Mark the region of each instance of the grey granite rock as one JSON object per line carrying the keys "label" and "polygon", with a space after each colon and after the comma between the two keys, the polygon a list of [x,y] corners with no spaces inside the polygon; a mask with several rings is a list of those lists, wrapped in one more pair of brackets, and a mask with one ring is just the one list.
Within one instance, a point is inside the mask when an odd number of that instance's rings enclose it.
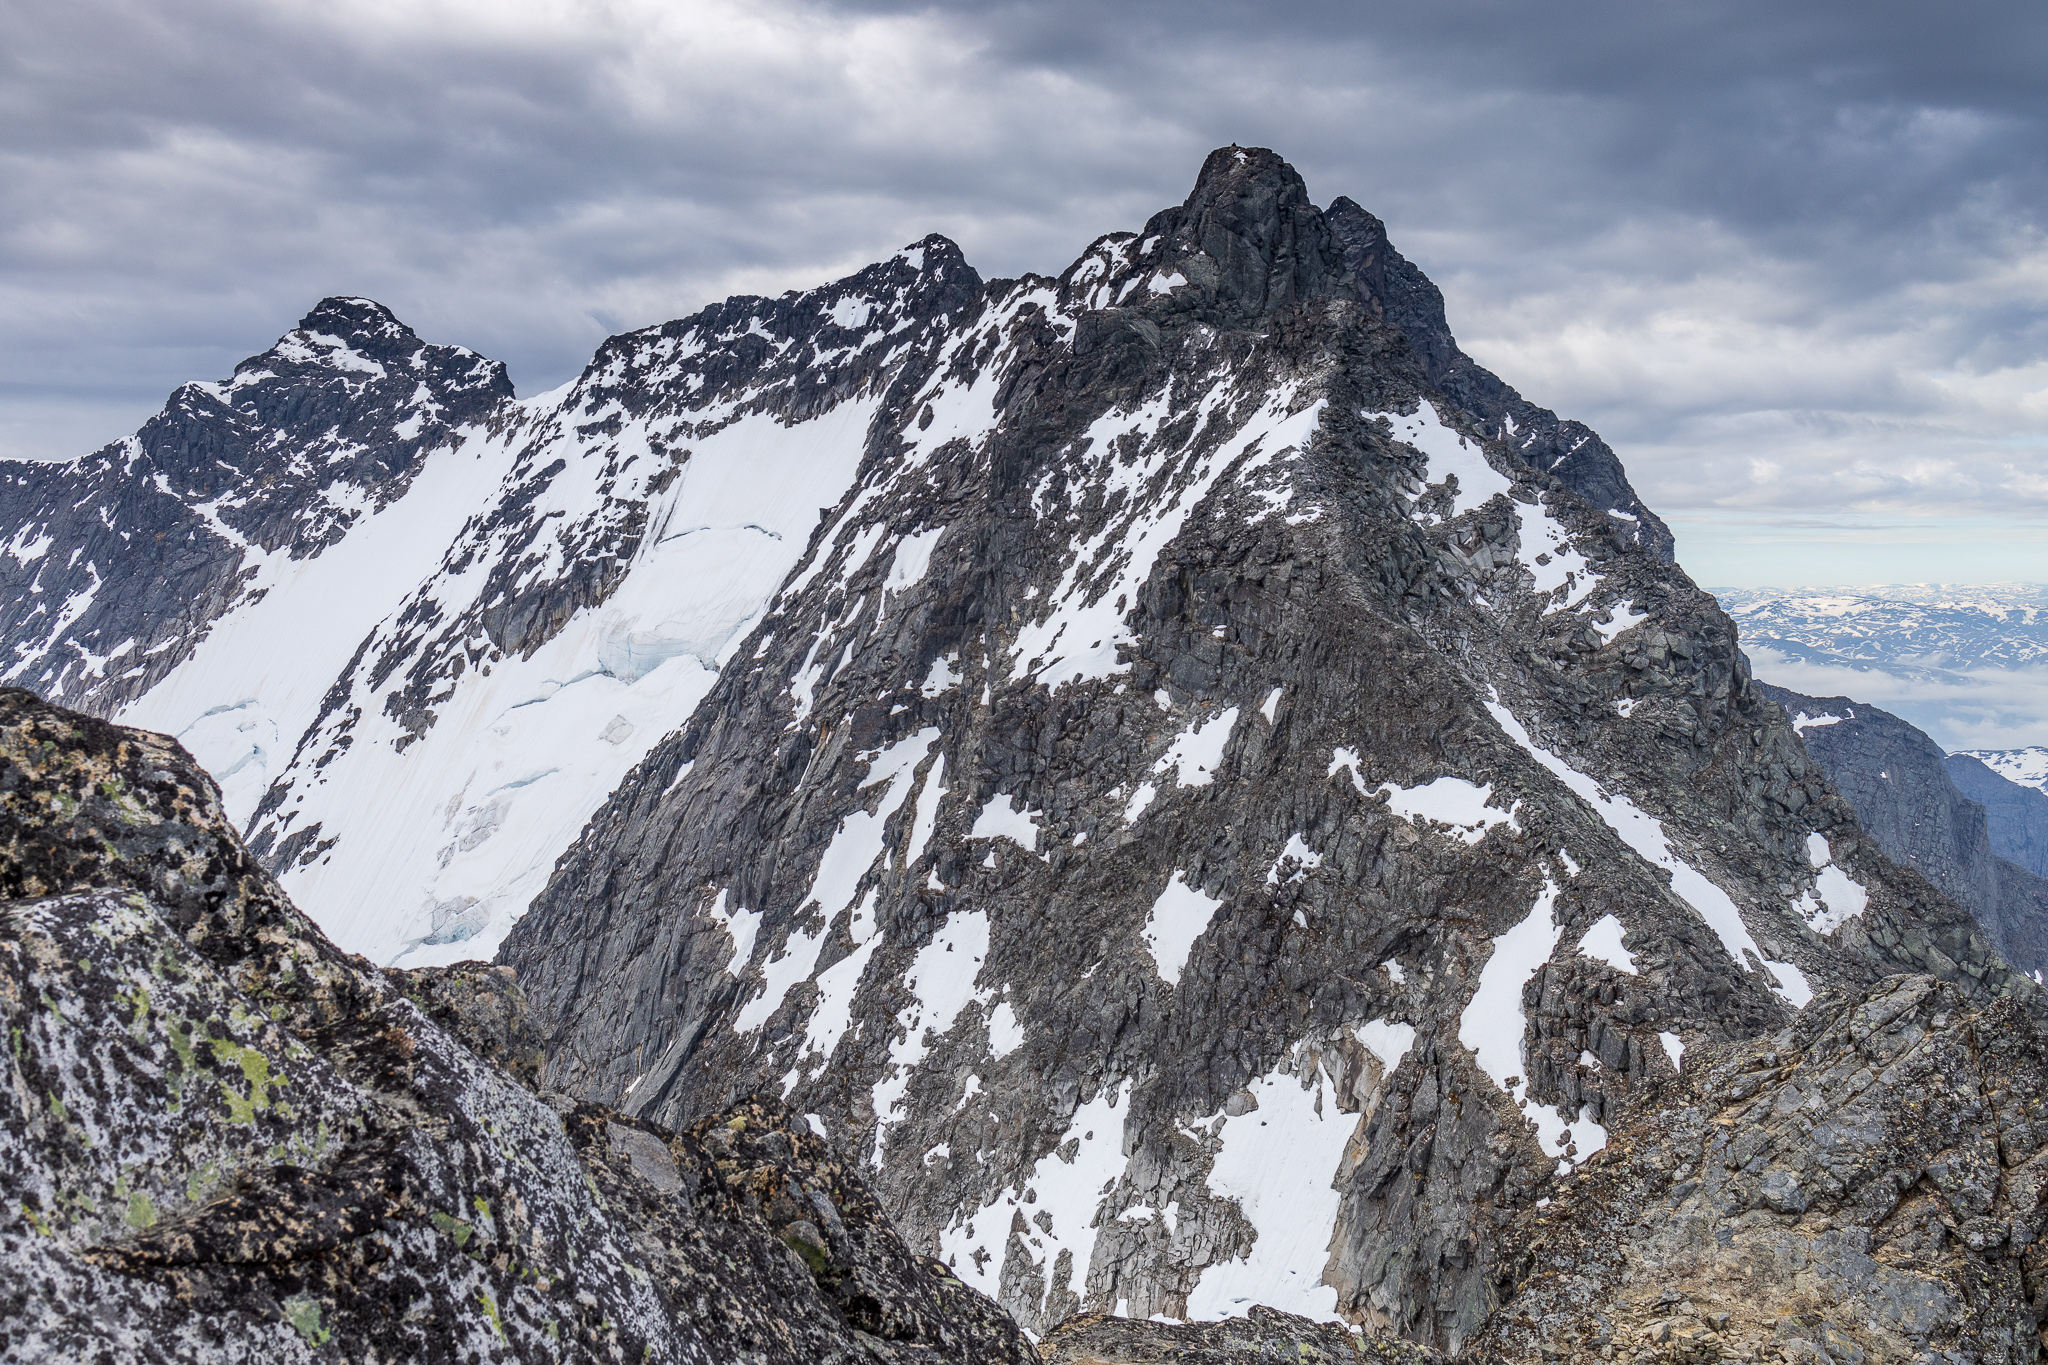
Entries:
{"label": "grey granite rock", "polygon": [[547,1037],[549,1085],[679,1126],[759,1092],[784,1097],[855,1149],[904,1232],[1041,1332],[1080,1310],[1180,1317],[1272,1307],[1338,1311],[1357,1324],[1454,1351],[1496,1307],[1501,1232],[1603,1139],[1606,1116],[1671,1075],[1673,1052],[1781,1030],[1811,988],[1859,989],[1902,970],[2038,1000],[1960,908],[1888,861],[1749,675],[1729,619],[1663,556],[1654,526],[1592,466],[1538,467],[1505,424],[1440,387],[1347,237],[1270,151],[1215,152],[1186,203],[1098,241],[1060,277],[991,282],[956,305],[929,368],[891,388],[870,427],[865,472],[688,723],[654,749],[593,820],[506,945]]}
{"label": "grey granite rock", "polygon": [[1095,1314],[1080,1314],[1059,1324],[1038,1345],[1043,1365],[1431,1365],[1444,1359],[1436,1353],[1400,1339],[1359,1334],[1345,1328],[1255,1306],[1245,1316],[1213,1323],[1173,1324]]}
{"label": "grey granite rock", "polygon": [[1547,1205],[1523,1213],[1508,1236],[1506,1303],[1468,1346],[1472,1360],[1605,1359],[1668,1362],[1724,1360],[2030,1362],[2039,1359],[2048,1155],[2048,1050],[2037,1014],[2010,1001],[1987,1002],[1927,977],[1898,977],[1815,1002],[1785,1031],[1738,1046],[1688,1054],[1684,1077],[1667,1080],[1587,1167],[1557,1187]]}
{"label": "grey granite rock", "polygon": [[1420,361],[1429,384],[1478,418],[1487,433],[1507,438],[1523,463],[1557,476],[1594,510],[1608,513],[1621,523],[1614,531],[1666,562],[1672,562],[1674,542],[1667,526],[1636,495],[1615,452],[1591,429],[1533,404],[1462,352],[1450,330],[1441,291],[1389,243],[1383,222],[1342,195],[1326,211],[1328,228],[1341,244],[1360,295],[1391,324],[1398,328]]}
{"label": "grey granite rock", "polygon": [[[0,1353],[9,1362],[445,1361],[1028,1361],[1031,1349],[999,1309],[905,1246],[853,1172],[800,1124],[756,1105],[685,1134],[558,1096],[542,1099],[435,1021],[523,1069],[527,1046],[516,985],[489,967],[413,974],[404,988],[337,951],[288,904],[221,817],[213,785],[172,741],[43,704],[9,688],[0,698],[0,1013],[10,1045],[0,1068]],[[811,1246],[790,1237],[789,1199],[823,1232]]]}

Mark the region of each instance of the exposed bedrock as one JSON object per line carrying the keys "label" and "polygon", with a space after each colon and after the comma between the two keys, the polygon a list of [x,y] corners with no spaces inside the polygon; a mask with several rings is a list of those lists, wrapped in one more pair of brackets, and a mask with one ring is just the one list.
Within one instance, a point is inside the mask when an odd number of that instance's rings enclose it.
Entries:
{"label": "exposed bedrock", "polygon": [[389,978],[338,952],[295,911],[221,818],[215,786],[172,741],[63,710],[9,688],[0,699],[0,1009],[10,1042],[0,1075],[0,1350],[8,1362],[549,1361],[1029,1361],[1031,1348],[999,1308],[903,1243],[855,1172],[802,1124],[756,1105],[705,1119],[687,1133],[527,1088],[537,1066],[516,983],[483,964]]}
{"label": "exposed bedrock", "polygon": [[1979,998],[2039,996],[1952,901],[1887,860],[1748,674],[1731,622],[1665,555],[1633,503],[1527,455],[1517,411],[1465,400],[1394,315],[1351,238],[1271,152],[1222,149],[1185,204],[1097,242],[1059,278],[992,282],[958,313],[929,370],[893,390],[872,421],[861,475],[685,726],[651,749],[571,848],[506,946],[548,1041],[550,1085],[680,1126],[758,1092],[782,1098],[857,1150],[904,1233],[1041,1333],[1076,1311],[1208,1319],[1264,1304],[1457,1350],[1499,1304],[1504,1232],[1606,1142],[1606,1124],[1686,1054],[1780,1031],[1813,994],[1918,972]]}

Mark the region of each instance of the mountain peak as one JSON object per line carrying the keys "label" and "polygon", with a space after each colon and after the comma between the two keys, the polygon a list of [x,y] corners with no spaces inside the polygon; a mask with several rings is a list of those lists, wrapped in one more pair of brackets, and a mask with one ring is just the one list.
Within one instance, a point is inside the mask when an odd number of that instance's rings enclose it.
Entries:
{"label": "mountain peak", "polygon": [[1348,295],[1342,250],[1309,197],[1300,175],[1283,159],[1268,149],[1228,147],[1210,153],[1187,200],[1152,216],[1140,233],[1110,233],[1099,239],[1060,276],[1065,299],[1086,310],[1139,308],[1159,320],[1174,318],[1226,328],[1257,327],[1276,312],[1311,299]]}
{"label": "mountain peak", "polygon": [[368,346],[390,347],[395,344],[418,345],[417,335],[385,305],[363,297],[331,296],[323,299],[298,322],[296,330],[333,336],[362,349]]}
{"label": "mountain peak", "polygon": [[890,259],[903,259],[911,262],[914,269],[922,270],[952,264],[967,264],[964,252],[953,240],[942,234],[935,232],[905,246]]}
{"label": "mountain peak", "polygon": [[1303,204],[1309,203],[1305,183],[1296,169],[1276,152],[1265,148],[1249,148],[1234,145],[1213,150],[1206,158],[1184,207],[1192,211],[1209,204],[1231,199],[1243,200],[1254,195],[1271,195],[1278,199],[1286,196]]}

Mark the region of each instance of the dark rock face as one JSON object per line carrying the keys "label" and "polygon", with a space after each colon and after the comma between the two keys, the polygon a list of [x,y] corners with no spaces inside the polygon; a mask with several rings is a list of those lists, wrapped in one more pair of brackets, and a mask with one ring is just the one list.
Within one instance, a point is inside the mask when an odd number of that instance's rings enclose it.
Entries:
{"label": "dark rock face", "polygon": [[1951,754],[1944,758],[1944,766],[1960,793],[1984,807],[1991,851],[2040,877],[2048,877],[2048,793],[2009,780],[1968,754]]}
{"label": "dark rock face", "polygon": [[[1024,1362],[1030,1348],[996,1307],[907,1249],[854,1175],[783,1116],[754,1107],[689,1135],[557,1097],[547,1102],[457,1041],[436,1017],[519,1069],[532,1065],[516,985],[483,966],[408,974],[404,989],[332,948],[286,901],[221,818],[213,785],[169,739],[100,722],[6,688],[0,703],[0,1017],[11,1040],[0,1078],[0,1355],[11,1361],[579,1360]],[[782,1205],[800,1197],[819,1245],[801,1244]]]}
{"label": "dark rock face", "polygon": [[1344,1328],[1256,1306],[1246,1316],[1214,1323],[1170,1324],[1133,1320],[1100,1314],[1080,1314],[1061,1323],[1039,1345],[1039,1359],[1049,1365],[1239,1365],[1420,1365],[1443,1360],[1437,1353],[1396,1338],[1356,1334]]}
{"label": "dark rock face", "polygon": [[[604,796],[691,710],[804,554],[821,509],[840,507],[879,470],[947,443],[963,408],[919,401],[941,369],[987,373],[990,357],[957,351],[994,296],[952,243],[933,236],[840,281],[779,298],[739,298],[605,342],[577,384],[516,403],[500,369],[458,348],[429,346],[368,300],[332,299],[224,384],[186,386],[136,437],[69,467],[0,470],[0,582],[14,590],[0,623],[10,676],[61,702],[178,735],[221,780],[229,813],[298,904],[349,949],[398,967],[490,956]],[[1181,245],[1148,274],[1120,235],[1082,269],[1112,273],[1043,296],[1009,281],[998,292],[1089,369],[1139,379],[1165,324],[1183,361],[1190,327],[1262,330],[1262,317],[1312,313],[1311,299],[1348,304],[1383,323],[1380,347],[1406,342],[1426,381],[1457,397],[1476,433],[1498,435],[1610,516],[1607,533],[1668,557],[1668,540],[1595,434],[1528,404],[1457,351],[1435,289],[1386,242],[1384,228],[1346,200],[1321,213],[1298,182],[1239,175],[1230,149],[1205,172],[1203,193],[1162,219]]]}
{"label": "dark rock face", "polygon": [[950,314],[930,368],[890,389],[872,423],[863,474],[686,726],[654,748],[594,819],[505,947],[548,1038],[549,1084],[681,1128],[763,1090],[820,1119],[870,1163],[877,1192],[910,1237],[1041,1332],[1078,1310],[1211,1317],[1256,1305],[1325,1313],[1454,1350],[1496,1306],[1501,1232],[1604,1141],[1610,1114],[1671,1075],[1677,1052],[1782,1029],[1813,988],[1863,989],[1901,970],[2037,1000],[1961,909],[1887,860],[1748,674],[1731,624],[1592,473],[1532,466],[1515,437],[1441,387],[1338,228],[1273,153],[1229,148],[1212,155],[1187,203],[1097,242],[1059,278],[992,282]]}
{"label": "dark rock face", "polygon": [[514,396],[503,366],[460,347],[426,344],[380,305],[359,298],[324,299],[270,350],[242,362],[225,382],[186,384],[134,435],[69,465],[0,461],[0,643],[8,662],[1,679],[104,716],[149,690],[189,655],[214,620],[244,599],[264,558],[310,559],[341,539],[359,519],[403,494],[424,455],[462,426],[488,420]]}
{"label": "dark rock face", "polygon": [[1508,1237],[1512,1298],[1471,1344],[1473,1359],[1574,1359],[2031,1362],[2039,1359],[2048,1182],[2048,1055],[2037,1014],[2008,1001],[1986,1002],[1926,977],[1897,977],[1852,994],[1819,999],[1783,1032],[1707,1056],[1688,1054],[1684,1077],[1670,1080],[1583,1170],[1559,1184],[1549,1206],[1524,1214]]}
{"label": "dark rock face", "polygon": [[[1843,697],[1814,698],[1765,684],[1759,688],[1791,717],[1809,751],[1825,770],[1830,781],[1855,808],[1859,821],[1892,859],[1921,873],[1941,891],[1972,913],[2007,960],[2025,971],[2048,970],[2048,881],[1997,853],[1985,807],[1961,790],[1951,776],[1960,760],[1946,757],[1924,732],[1881,709]],[[2031,793],[1987,771],[1983,774],[2023,798],[2011,803],[2024,811]]]}
{"label": "dark rock face", "polygon": [[1325,219],[1340,244],[1361,296],[1400,331],[1421,363],[1429,384],[1479,419],[1484,432],[1508,440],[1523,463],[1558,477],[1591,508],[1614,517],[1616,539],[1631,540],[1658,559],[1673,563],[1674,540],[1668,528],[1634,493],[1618,457],[1592,429],[1528,402],[1513,388],[1477,364],[1459,348],[1449,328],[1441,291],[1388,243],[1384,224],[1347,197],[1333,200]]}

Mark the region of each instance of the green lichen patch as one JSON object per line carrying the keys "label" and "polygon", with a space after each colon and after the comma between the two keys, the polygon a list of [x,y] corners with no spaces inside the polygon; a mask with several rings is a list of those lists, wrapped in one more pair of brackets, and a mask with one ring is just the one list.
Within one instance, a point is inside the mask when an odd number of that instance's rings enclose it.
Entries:
{"label": "green lichen patch", "polygon": [[212,1039],[207,1041],[218,1064],[238,1066],[249,1089],[246,1097],[235,1093],[226,1083],[222,1084],[222,1099],[228,1109],[231,1122],[241,1124],[253,1123],[256,1114],[271,1107],[271,1090],[288,1082],[282,1074],[272,1076],[270,1058],[257,1049],[226,1039]]}
{"label": "green lichen patch", "polygon": [[332,1339],[332,1332],[322,1326],[322,1307],[318,1302],[308,1297],[300,1296],[285,1301],[283,1305],[287,1321],[308,1343],[316,1346],[325,1345]]}
{"label": "green lichen patch", "polygon": [[132,1035],[139,1042],[147,1038],[147,1026],[151,1011],[151,995],[145,983],[137,982],[129,992],[117,992],[117,998],[128,1005],[132,1011],[129,1026]]}
{"label": "green lichen patch", "polygon": [[822,1274],[830,1264],[830,1258],[825,1251],[804,1238],[784,1231],[780,1236],[780,1240],[801,1258],[814,1274]]}
{"label": "green lichen patch", "polygon": [[445,1234],[454,1239],[458,1248],[466,1249],[468,1242],[475,1232],[474,1226],[468,1222],[434,1210],[429,1216],[435,1227]]}
{"label": "green lichen patch", "polygon": [[479,1289],[477,1297],[479,1303],[500,1341],[508,1340],[498,1308],[487,1289]]}
{"label": "green lichen patch", "polygon": [[146,1229],[155,1225],[160,1218],[155,1204],[146,1192],[132,1189],[127,1196],[128,1205],[124,1220],[129,1226],[138,1229]]}

